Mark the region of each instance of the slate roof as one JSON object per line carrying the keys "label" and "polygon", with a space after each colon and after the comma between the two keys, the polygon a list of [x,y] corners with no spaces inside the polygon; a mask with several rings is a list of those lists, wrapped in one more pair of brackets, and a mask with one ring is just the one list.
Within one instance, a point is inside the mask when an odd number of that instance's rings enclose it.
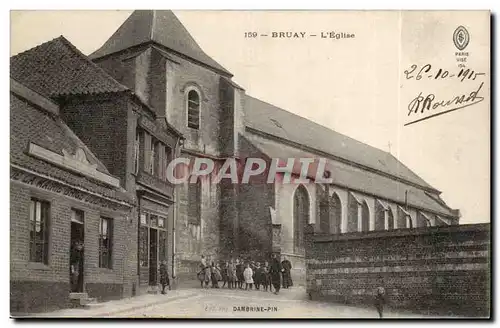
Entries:
{"label": "slate roof", "polygon": [[194,60],[216,70],[225,75],[232,76],[231,73],[204,52],[173,12],[169,10],[135,10],[109,39],[97,50],[88,57],[95,59],[136,46],[151,42],[155,43]]}
{"label": "slate roof", "polygon": [[59,116],[50,115],[17,94],[11,93],[10,100],[10,162],[17,165],[28,169],[63,181],[74,186],[108,197],[131,203],[132,201],[122,188],[116,189],[88,178],[63,169],[55,165],[28,155],[27,150],[30,142],[63,156],[63,149],[72,154],[79,148],[83,150],[89,162],[96,165],[98,171],[109,175],[108,170],[63,121]]}
{"label": "slate roof", "polygon": [[[334,160],[326,159],[325,170],[332,172],[331,176],[334,184],[370,194],[379,196],[383,200],[388,199],[401,204],[405,204],[405,191],[408,190],[408,205],[427,210],[447,216],[456,216],[456,213],[445,204],[437,195],[433,195],[421,189],[376,173],[354,167]],[[322,156],[291,147],[281,145],[277,143],[261,141],[255,137],[248,141],[270,158],[288,159],[289,158],[313,158],[318,159]],[[310,165],[308,177],[315,178],[315,162]],[[300,173],[300,167],[294,168],[295,173]]]}
{"label": "slate roof", "polygon": [[302,117],[265,102],[247,95],[245,99],[245,122],[246,126],[264,133],[277,137],[341,158],[391,175],[411,182],[437,192],[436,190],[389,153],[363,143]]}
{"label": "slate roof", "polygon": [[25,51],[10,58],[10,76],[27,87],[47,97],[51,97],[61,95],[79,95],[105,93],[112,93],[125,91],[129,89],[118,82],[97,65],[90,60],[67,40],[62,36]]}

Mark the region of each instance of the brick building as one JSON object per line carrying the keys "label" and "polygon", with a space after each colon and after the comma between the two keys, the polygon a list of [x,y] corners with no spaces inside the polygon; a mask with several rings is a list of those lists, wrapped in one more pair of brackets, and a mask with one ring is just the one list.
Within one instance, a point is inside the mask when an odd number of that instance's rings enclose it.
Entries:
{"label": "brick building", "polygon": [[[114,239],[125,245],[122,252],[114,252],[114,257],[119,263],[108,275],[112,281],[120,281],[115,290],[100,287],[94,293],[85,278],[84,289],[90,296],[100,292],[99,298],[120,297],[135,295],[157,285],[159,265],[162,260],[166,260],[169,267],[173,269],[174,213],[174,188],[166,179],[166,164],[177,156],[181,138],[179,133],[167,123],[164,116],[160,116],[137,95],[114,79],[91,61],[62,36],[11,58],[11,77],[56,103],[58,107],[58,118],[100,161],[103,170],[112,175],[115,187],[121,189],[131,204],[125,231]],[[86,258],[92,255],[86,247],[85,268],[93,264]],[[51,132],[52,127],[40,126],[40,134]],[[17,124],[13,124],[12,141],[16,138]],[[113,225],[113,232],[121,225]],[[91,221],[85,221],[85,230]],[[84,235],[90,239],[92,233]],[[13,118],[17,114],[13,108]],[[33,119],[32,124],[36,125],[37,121]],[[12,220],[17,218],[13,213]]]}
{"label": "brick building", "polygon": [[[155,283],[157,261],[166,257],[172,274],[180,279],[193,279],[202,253],[215,259],[238,255],[249,255],[261,261],[273,252],[287,255],[292,262],[294,279],[304,281],[304,228],[307,223],[315,223],[316,230],[334,233],[396,229],[421,226],[458,224],[459,212],[448,207],[439,196],[440,192],[428,184],[390,154],[367,145],[248,95],[245,90],[233,82],[231,73],[204,53],[186,29],[171,11],[135,11],[102,46],[87,58],[62,37],[13,57],[11,61],[12,70],[11,76],[58,103],[62,119],[102,162],[135,202],[133,211],[127,260],[129,265],[128,288],[132,290]],[[228,158],[235,158],[244,163],[249,156],[261,158],[269,162],[274,158],[325,158],[331,183],[284,184],[264,182],[258,177],[249,184],[233,184],[225,180],[218,184],[207,178],[174,186],[165,179],[165,165],[174,157],[210,158],[220,165]],[[165,247],[157,248],[160,240]]]}
{"label": "brick building", "polygon": [[120,186],[118,178],[112,175],[90,150],[61,119],[59,106],[48,99],[11,79],[11,130],[10,205],[11,217],[10,221],[11,261],[10,268],[11,312],[28,312],[63,307],[70,304],[70,247],[74,241],[84,241],[84,264],[82,286],[89,296],[106,299],[119,298],[125,293],[127,273],[125,260],[130,249],[127,240],[132,224],[133,201]]}

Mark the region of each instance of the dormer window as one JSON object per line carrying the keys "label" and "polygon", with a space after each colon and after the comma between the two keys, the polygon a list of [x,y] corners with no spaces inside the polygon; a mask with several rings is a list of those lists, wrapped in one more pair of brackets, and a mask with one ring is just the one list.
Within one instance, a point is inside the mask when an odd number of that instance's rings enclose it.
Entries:
{"label": "dormer window", "polygon": [[195,90],[192,89],[188,92],[187,97],[187,113],[188,127],[194,129],[199,129],[200,123],[200,97],[199,93]]}

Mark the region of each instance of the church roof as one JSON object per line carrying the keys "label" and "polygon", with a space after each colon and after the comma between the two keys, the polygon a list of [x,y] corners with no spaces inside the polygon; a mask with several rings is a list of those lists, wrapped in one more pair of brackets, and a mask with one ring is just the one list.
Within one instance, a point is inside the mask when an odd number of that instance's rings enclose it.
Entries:
{"label": "church roof", "polygon": [[90,55],[90,58],[95,59],[133,47],[151,42],[158,44],[177,53],[209,67],[225,75],[231,76],[233,75],[204,52],[173,12],[169,10],[135,10],[118,29],[100,48]]}
{"label": "church roof", "polygon": [[57,38],[25,51],[10,58],[10,76],[24,85],[45,96],[50,97],[60,95],[77,95],[121,92],[129,89],[118,82],[101,68],[91,61],[64,37],[61,36]]}
{"label": "church roof", "polygon": [[321,152],[376,170],[421,186],[435,192],[436,190],[389,153],[368,145],[332,130],[326,127],[265,102],[247,95],[245,101],[245,114],[246,126],[253,129]]}
{"label": "church roof", "polygon": [[[390,200],[404,205],[406,199],[409,205],[421,209],[429,211],[446,216],[456,216],[455,211],[449,208],[438,196],[427,192],[422,189],[367,170],[361,170],[347,164],[328,159],[326,161],[325,170],[332,172],[331,177],[333,180],[333,184],[368,194],[377,196],[384,200]],[[254,138],[248,141],[260,151],[269,157],[282,159],[295,158],[310,158],[319,159],[321,156],[293,147],[280,145],[279,143],[267,142]],[[405,196],[405,191],[408,191],[407,199]],[[307,176],[313,178],[316,174]],[[310,167],[315,167],[313,162]]]}

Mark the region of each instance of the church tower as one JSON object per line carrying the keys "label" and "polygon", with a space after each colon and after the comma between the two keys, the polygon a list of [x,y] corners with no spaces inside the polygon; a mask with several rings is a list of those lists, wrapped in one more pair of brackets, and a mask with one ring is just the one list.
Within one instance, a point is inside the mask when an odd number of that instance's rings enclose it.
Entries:
{"label": "church tower", "polygon": [[[204,52],[172,11],[139,10],[134,12],[100,48],[90,55],[91,59],[119,81],[131,89],[160,116],[181,133],[185,139],[179,156],[188,158],[205,157],[221,162],[227,157],[239,157],[238,138],[244,129],[243,114],[244,90],[231,80],[232,74]],[[238,216],[237,203],[237,186],[228,185],[224,187],[214,184],[208,178],[200,178],[197,183],[187,183],[176,186],[175,198],[175,226],[177,275],[192,275],[202,254],[216,259],[218,255],[237,251]]]}

